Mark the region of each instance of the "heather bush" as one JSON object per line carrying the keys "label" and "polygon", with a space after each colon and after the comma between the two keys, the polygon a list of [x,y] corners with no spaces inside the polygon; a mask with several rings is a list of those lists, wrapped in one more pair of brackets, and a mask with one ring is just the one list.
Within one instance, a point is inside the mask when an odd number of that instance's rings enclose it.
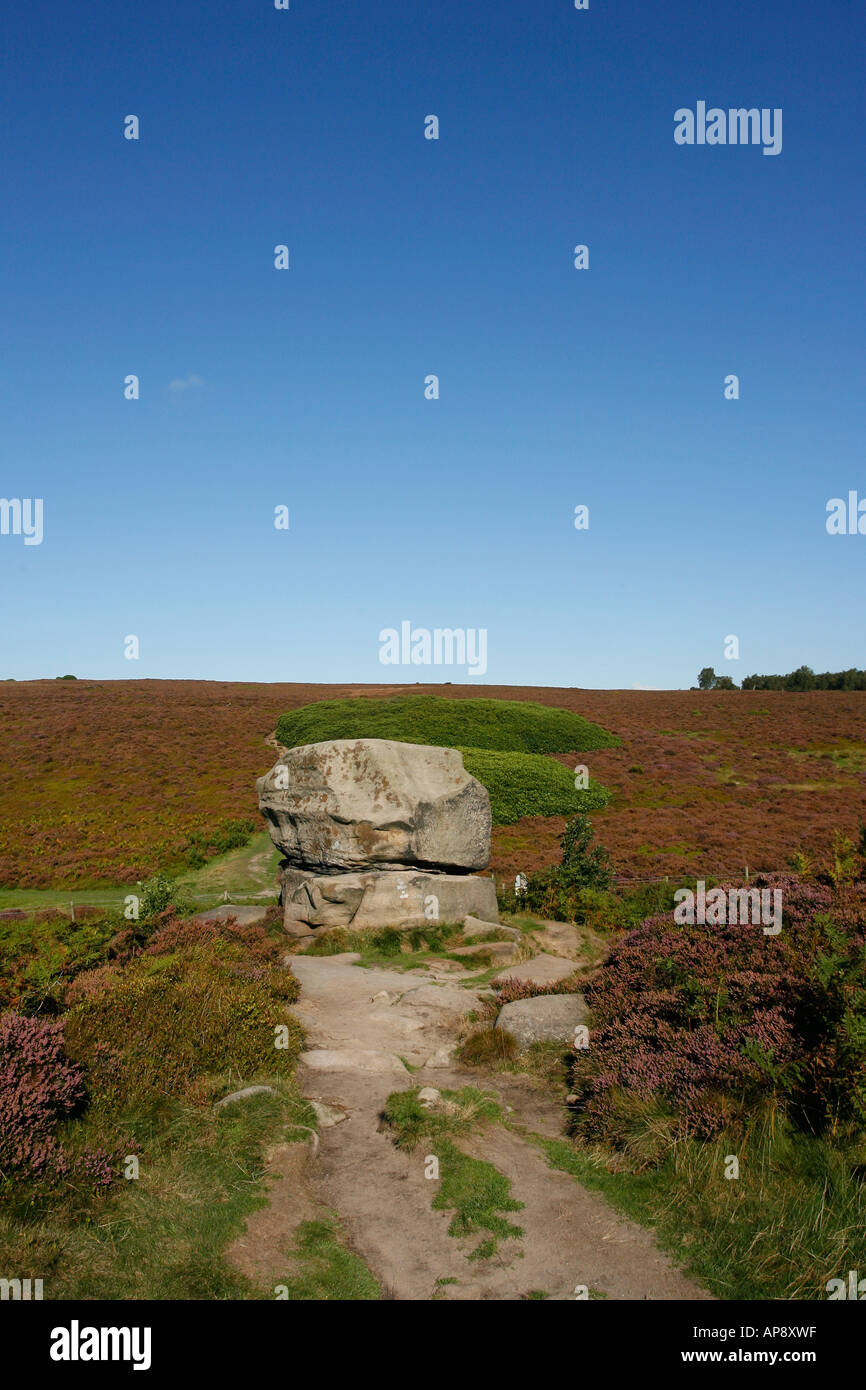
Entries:
{"label": "heather bush", "polygon": [[640,1112],[650,1106],[672,1134],[708,1137],[743,1123],[750,1112],[763,1105],[784,1109],[795,1124],[815,1134],[848,1135],[866,1130],[866,888],[861,885],[838,890],[777,877],[758,880],[759,885],[782,888],[784,908],[783,929],[777,937],[764,935],[761,926],[677,926],[670,916],[653,916],[620,941],[584,989],[594,1021],[591,1049],[576,1055],[573,1078],[575,1127],[578,1134],[625,1148],[644,1124]]}
{"label": "heather bush", "polygon": [[67,983],[80,972],[92,969],[110,956],[110,944],[122,921],[115,915],[101,913],[98,918],[87,917],[71,922],[68,916],[53,910],[49,912],[28,913],[20,918],[0,921],[0,958],[4,964],[0,976],[0,1009],[9,1008],[21,1014],[56,1014],[62,1010]]}
{"label": "heather bush", "polygon": [[[106,1111],[158,1106],[168,1097],[207,1098],[207,1079],[218,1076],[241,1083],[259,1075],[289,1075],[301,1046],[303,1032],[284,1006],[298,997],[298,981],[282,963],[283,947],[258,926],[241,926],[233,921],[212,923],[171,919],[156,932],[144,950],[113,977],[103,977],[106,989],[88,991],[84,980],[78,980],[77,1001],[66,1016],[70,1052],[86,1065],[93,1104]],[[288,1030],[288,1048],[275,1048],[275,1026],[284,1024]]]}
{"label": "heather bush", "polygon": [[82,1071],[64,1052],[64,1021],[36,1019],[8,1012],[0,1016],[0,1175],[7,1180],[13,1177],[60,1177],[69,1171],[69,1160],[55,1136],[56,1127],[84,1102],[85,1089]]}
{"label": "heather bush", "polygon": [[533,981],[508,978],[500,982],[494,981],[492,986],[496,993],[496,1001],[488,1001],[495,1005],[496,1011],[508,1003],[540,996],[574,993],[578,986],[577,974],[551,983],[544,984]]}

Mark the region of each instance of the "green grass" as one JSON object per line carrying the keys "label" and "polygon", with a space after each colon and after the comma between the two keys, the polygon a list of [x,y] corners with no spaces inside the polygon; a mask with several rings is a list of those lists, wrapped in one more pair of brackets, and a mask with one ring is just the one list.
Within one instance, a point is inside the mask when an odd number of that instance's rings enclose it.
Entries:
{"label": "green grass", "polygon": [[814,745],[808,749],[788,749],[788,755],[797,762],[806,759],[830,761],[843,772],[862,774],[866,769],[866,742],[854,740],[847,740],[837,744],[826,744]]}
{"label": "green grass", "polygon": [[532,753],[585,751],[619,744],[611,733],[571,712],[535,703],[484,699],[455,699],[415,694],[384,699],[359,698],[316,702],[280,716],[275,734],[279,742],[288,747],[336,739],[377,738],[440,746]]}
{"label": "green grass", "polygon": [[296,1245],[292,1255],[293,1273],[276,1283],[278,1297],[294,1301],[377,1301],[382,1297],[378,1284],[362,1260],[341,1242],[339,1222],[333,1218],[307,1221],[299,1226],[296,1233]]}
{"label": "green grass", "polygon": [[448,1139],[434,1141],[432,1148],[440,1162],[440,1185],[432,1204],[435,1210],[453,1210],[454,1214],[447,1233],[456,1238],[466,1238],[480,1232],[489,1233],[466,1257],[471,1261],[491,1258],[497,1252],[500,1240],[520,1239],[524,1233],[522,1228],[511,1223],[502,1213],[521,1210],[524,1204],[512,1198],[509,1180],[490,1163],[467,1156]]}
{"label": "green grass", "polygon": [[424,1139],[433,1140],[466,1134],[479,1123],[496,1122],[503,1118],[501,1107],[494,1095],[469,1086],[456,1091],[445,1090],[440,1093],[448,1108],[427,1108],[418,1101],[418,1087],[395,1092],[388,1096],[384,1109],[384,1117],[394,1132],[396,1146],[410,1152]]}
{"label": "green grass", "polygon": [[442,924],[404,929],[389,928],[364,932],[353,932],[338,928],[318,934],[303,953],[307,955],[324,956],[353,952],[360,954],[359,965],[366,968],[385,966],[391,969],[404,971],[427,967],[431,956],[448,957],[452,948],[463,943],[461,924]]}
{"label": "green grass", "polygon": [[[242,1230],[245,1216],[265,1203],[265,1153],[275,1143],[301,1139],[314,1116],[292,1082],[294,1063],[303,1044],[303,1030],[286,1007],[298,996],[298,982],[284,964],[284,945],[260,930],[205,927],[179,920],[143,937],[148,951],[130,954],[111,919],[71,924],[54,915],[49,921],[3,923],[5,958],[0,1004],[49,1014],[64,1004],[65,1054],[84,1068],[88,1105],[55,1127],[64,1167],[49,1166],[39,1177],[5,1162],[0,1179],[0,1268],[45,1280],[46,1298],[140,1298],[215,1299],[260,1296],[225,1262],[224,1247]],[[217,1111],[214,1102],[229,1092],[259,1080],[275,1091]],[[130,1154],[139,1163],[136,1177],[125,1171]],[[287,1046],[275,1046],[283,1026]]]}
{"label": "green grass", "polygon": [[457,1238],[467,1238],[483,1232],[488,1233],[466,1257],[471,1261],[490,1258],[496,1253],[500,1240],[522,1238],[523,1229],[510,1223],[503,1213],[519,1211],[524,1205],[512,1198],[509,1180],[488,1162],[469,1157],[453,1143],[452,1136],[464,1135],[479,1124],[495,1122],[502,1118],[502,1110],[494,1095],[467,1086],[459,1091],[442,1091],[443,1107],[426,1108],[418,1101],[418,1088],[392,1093],[385,1104],[384,1117],[395,1132],[395,1144],[411,1152],[423,1141],[439,1161],[439,1186],[432,1203],[433,1209],[454,1211],[447,1233]]}
{"label": "green grass", "polygon": [[527,816],[564,816],[605,806],[611,797],[606,789],[592,780],[586,789],[575,789],[574,772],[546,754],[583,751],[616,745],[619,741],[605,730],[568,711],[528,702],[476,699],[458,700],[422,695],[394,697],[382,700],[365,698],[318,702],[281,716],[275,733],[279,742],[289,747],[341,738],[379,738],[457,748],[462,753],[466,770],[486,787],[490,795],[493,823],[508,826]]}
{"label": "green grass", "polygon": [[211,906],[227,896],[230,901],[236,902],[249,898],[259,900],[276,899],[279,892],[277,877],[281,856],[266,830],[253,835],[246,844],[209,861],[205,866],[196,871],[182,873],[178,880],[179,885],[188,895],[194,895],[197,910],[203,910],[200,905],[207,900]]}
{"label": "green grass", "polygon": [[484,748],[460,747],[466,770],[486,787],[490,796],[492,817],[494,825],[510,825],[527,816],[566,816],[605,807],[611,798],[608,790],[592,778],[587,789],[578,790],[574,784],[574,772],[553,758],[529,753],[489,750]]}
{"label": "green grass", "polygon": [[[179,888],[195,911],[204,911],[227,899],[235,903],[276,901],[279,891],[277,876],[280,854],[264,830],[252,836],[247,843],[211,860],[202,869],[181,871],[176,877]],[[77,906],[90,905],[122,910],[125,897],[140,890],[135,884],[120,888],[0,889],[0,909],[39,909],[56,908],[70,915],[70,902]]]}
{"label": "green grass", "polygon": [[7,1193],[0,1209],[0,1265],[22,1277],[43,1277],[46,1299],[218,1299],[272,1297],[272,1290],[259,1290],[224,1260],[225,1247],[242,1231],[246,1217],[266,1203],[264,1152],[269,1145],[282,1139],[287,1115],[307,1119],[308,1105],[287,1085],[280,1096],[261,1095],[221,1112],[176,1102],[164,1107],[157,1124],[137,1126],[141,1145],[139,1179],[121,1182],[100,1199],[76,1189]]}
{"label": "green grass", "polygon": [[[714,1142],[680,1141],[659,1166],[644,1172],[611,1171],[612,1156],[598,1149],[532,1135],[553,1167],[569,1173],[586,1186],[602,1192],[613,1205],[636,1222],[655,1229],[657,1241],[716,1296],[724,1300],[826,1299],[826,1282],[853,1269],[866,1269],[866,1191],[855,1158],[818,1139],[796,1133],[778,1118],[757,1120],[745,1140],[725,1136]],[[723,1177],[728,1153],[740,1156],[740,1177],[733,1181]]]}

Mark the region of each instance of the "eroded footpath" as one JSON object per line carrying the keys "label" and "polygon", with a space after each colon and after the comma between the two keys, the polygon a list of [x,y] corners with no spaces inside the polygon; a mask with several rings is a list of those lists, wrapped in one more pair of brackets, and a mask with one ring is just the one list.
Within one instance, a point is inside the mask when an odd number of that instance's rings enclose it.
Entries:
{"label": "eroded footpath", "polygon": [[[317,1110],[320,1135],[308,1146],[289,1145],[275,1157],[269,1207],[255,1216],[234,1251],[248,1271],[264,1278],[277,1263],[272,1246],[284,1246],[293,1226],[317,1212],[336,1212],[349,1245],[368,1265],[386,1297],[402,1300],[524,1299],[543,1295],[554,1300],[574,1299],[582,1285],[596,1298],[669,1300],[706,1299],[711,1295],[683,1275],[656,1245],[650,1232],[620,1217],[599,1194],[586,1190],[570,1175],[550,1168],[531,1134],[561,1138],[565,1114],[534,1077],[520,1073],[481,1074],[454,1061],[455,1042],[468,1013],[480,1007],[481,995],[439,967],[410,971],[360,967],[358,955],[312,956],[298,953],[291,961],[303,993],[291,1010],[307,1030],[307,1050],[301,1057],[300,1085]],[[510,1181],[513,1197],[524,1205],[514,1218],[524,1232],[521,1238],[502,1241],[490,1259],[471,1258],[479,1240],[448,1235],[452,1213],[432,1207],[438,1183],[426,1176],[428,1148],[423,1141],[411,1154],[398,1148],[381,1114],[390,1093],[417,1086],[450,1092],[468,1086],[495,1091],[508,1115],[508,1125],[489,1123],[456,1141],[463,1152],[492,1164]]]}

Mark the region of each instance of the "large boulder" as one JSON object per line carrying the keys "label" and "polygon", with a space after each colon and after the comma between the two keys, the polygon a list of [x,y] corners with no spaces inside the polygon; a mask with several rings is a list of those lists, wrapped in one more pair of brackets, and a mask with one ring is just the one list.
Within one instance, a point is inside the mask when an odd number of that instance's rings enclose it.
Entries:
{"label": "large boulder", "polygon": [[[430,868],[459,873],[486,868],[490,852],[491,815],[488,791],[464,770],[462,755],[457,750],[373,739],[331,741],[291,748],[257,784],[260,810],[267,821],[271,837],[290,866],[333,874],[376,868]],[[477,909],[467,904],[460,916]]]}
{"label": "large boulder", "polygon": [[411,927],[461,921],[468,912],[495,919],[497,913],[495,886],[492,878],[463,874],[454,875],[416,871],[375,870],[342,874],[316,874],[285,865],[281,875],[285,929],[292,935],[305,936],[316,930],[341,928],[356,931],[389,927]]}

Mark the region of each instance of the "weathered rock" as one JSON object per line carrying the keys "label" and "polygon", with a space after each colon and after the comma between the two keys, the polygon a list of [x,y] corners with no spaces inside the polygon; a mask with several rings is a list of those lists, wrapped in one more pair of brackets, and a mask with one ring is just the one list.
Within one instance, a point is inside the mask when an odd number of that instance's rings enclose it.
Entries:
{"label": "weathered rock", "polygon": [[315,1049],[300,1054],[299,1060],[302,1066],[314,1071],[356,1071],[380,1073],[394,1073],[406,1076],[406,1067],[398,1056],[380,1051],[356,1048],[347,1048],[342,1050],[330,1049]]}
{"label": "weathered rock", "polygon": [[436,1088],[428,1086],[420,1089],[417,1096],[418,1102],[426,1108],[434,1107],[441,1099],[441,1092]]}
{"label": "weathered rock", "polygon": [[255,906],[228,904],[224,904],[215,909],[196,914],[195,920],[202,922],[220,922],[234,917],[239,925],[251,925],[261,922],[265,919],[269,903],[263,905]]}
{"label": "weathered rock", "polygon": [[507,1030],[523,1047],[541,1041],[569,1041],[573,1039],[575,1029],[588,1021],[588,1010],[583,994],[572,994],[538,996],[524,1000],[514,1001],[503,1006],[496,1021],[496,1027]]}
{"label": "weathered rock", "polygon": [[267,821],[271,837],[291,866],[336,874],[370,867],[441,869],[466,872],[485,868],[489,860],[491,817],[488,791],[464,770],[462,755],[457,750],[374,739],[330,741],[293,748],[257,783],[260,810]]}
{"label": "weathered rock", "polygon": [[503,942],[485,942],[456,948],[451,954],[467,960],[470,964],[474,957],[489,958],[491,966],[506,966],[514,960],[517,952],[516,943],[509,941]]}
{"label": "weathered rock", "polygon": [[349,1117],[345,1108],[332,1106],[320,1101],[312,1100],[310,1103],[315,1113],[320,1128],[330,1128],[344,1121]]}
{"label": "weathered rock", "polygon": [[541,954],[501,972],[496,978],[496,982],[512,979],[540,984],[556,983],[574,973],[575,967],[574,962],[558,957],[545,954]]}
{"label": "weathered rock", "polygon": [[288,866],[282,870],[282,893],[285,929],[292,934],[303,935],[314,929],[349,929],[357,931],[387,927],[429,926],[436,923],[461,921],[467,913],[496,913],[496,897],[494,879],[468,874],[438,874],[415,871],[374,870],[361,873],[314,874]]}
{"label": "weathered rock", "polygon": [[470,939],[495,933],[500,937],[505,937],[513,941],[520,942],[523,938],[523,934],[519,929],[501,924],[495,921],[488,921],[480,919],[471,915],[467,915],[463,922],[463,933],[466,938]]}
{"label": "weathered rock", "polygon": [[215,1108],[221,1108],[252,1097],[261,1094],[277,1095],[278,1093],[272,1087],[265,1085],[252,1085],[227,1095],[216,1102]]}
{"label": "weathered rock", "polygon": [[570,923],[558,922],[547,922],[540,928],[533,929],[533,937],[539,949],[549,953],[576,961],[582,956],[581,936],[576,926]]}
{"label": "weathered rock", "polygon": [[440,1048],[431,1055],[424,1064],[426,1069],[444,1070],[451,1069],[454,1065],[454,1053],[456,1050],[456,1044],[451,1044]]}

